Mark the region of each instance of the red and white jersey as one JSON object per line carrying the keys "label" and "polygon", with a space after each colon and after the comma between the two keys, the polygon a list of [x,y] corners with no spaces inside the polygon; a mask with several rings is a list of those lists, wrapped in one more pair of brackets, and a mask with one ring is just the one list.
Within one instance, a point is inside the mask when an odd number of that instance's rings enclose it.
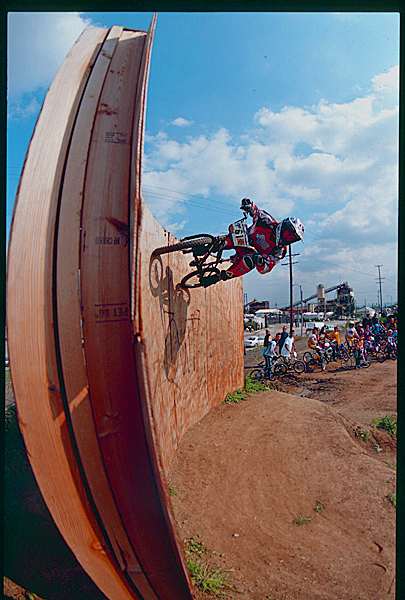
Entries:
{"label": "red and white jersey", "polygon": [[275,263],[279,262],[286,254],[286,247],[276,248],[275,238],[276,236],[276,228],[279,222],[273,217],[265,211],[260,209],[253,203],[254,216],[253,217],[253,223],[249,229],[253,245],[260,254],[265,257],[271,257],[272,262]]}

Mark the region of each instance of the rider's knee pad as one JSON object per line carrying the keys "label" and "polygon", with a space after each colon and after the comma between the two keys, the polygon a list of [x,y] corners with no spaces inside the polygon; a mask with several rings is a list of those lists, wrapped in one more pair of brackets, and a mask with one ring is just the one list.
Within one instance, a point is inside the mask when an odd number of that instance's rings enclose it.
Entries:
{"label": "rider's knee pad", "polygon": [[224,278],[229,279],[232,277],[240,277],[244,275],[253,269],[255,265],[251,254],[246,254],[242,256],[235,255],[233,259],[233,264],[225,271],[221,271],[221,278],[224,279]]}
{"label": "rider's knee pad", "polygon": [[250,254],[243,256],[242,260],[243,264],[247,267],[248,270],[252,270],[255,266],[256,265],[254,257],[254,255],[248,255]]}

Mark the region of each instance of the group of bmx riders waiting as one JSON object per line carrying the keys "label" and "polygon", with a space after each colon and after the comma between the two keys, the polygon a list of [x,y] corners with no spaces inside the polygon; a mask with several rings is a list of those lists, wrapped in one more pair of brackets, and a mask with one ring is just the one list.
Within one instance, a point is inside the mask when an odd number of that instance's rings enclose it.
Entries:
{"label": "group of bmx riders waiting", "polygon": [[[348,326],[345,331],[345,340],[347,348],[353,351],[355,359],[355,369],[359,369],[361,360],[365,353],[374,350],[379,344],[383,337],[387,337],[387,353],[396,352],[397,344],[397,324],[396,315],[392,315],[386,322],[375,317],[371,320],[367,318],[356,325],[354,321],[349,321]],[[266,330],[263,353],[266,363],[266,368],[271,380],[272,365],[280,357],[284,357],[287,361],[297,356],[297,352],[294,339],[294,329],[287,333],[287,326],[283,326],[282,332],[277,333],[274,340],[270,334],[270,330]],[[308,347],[315,357],[330,347],[332,351],[332,359],[335,359],[340,343],[340,336],[339,327],[335,326],[332,332],[327,333],[325,325],[319,330],[315,325],[308,338]]]}

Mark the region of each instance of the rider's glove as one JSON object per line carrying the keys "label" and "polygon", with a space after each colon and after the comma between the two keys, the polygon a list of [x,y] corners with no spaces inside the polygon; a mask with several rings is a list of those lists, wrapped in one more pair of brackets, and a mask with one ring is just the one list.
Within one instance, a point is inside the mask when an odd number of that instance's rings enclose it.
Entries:
{"label": "rider's glove", "polygon": [[246,212],[251,215],[253,214],[253,203],[250,199],[246,198],[243,198],[241,202],[241,204],[240,209]]}

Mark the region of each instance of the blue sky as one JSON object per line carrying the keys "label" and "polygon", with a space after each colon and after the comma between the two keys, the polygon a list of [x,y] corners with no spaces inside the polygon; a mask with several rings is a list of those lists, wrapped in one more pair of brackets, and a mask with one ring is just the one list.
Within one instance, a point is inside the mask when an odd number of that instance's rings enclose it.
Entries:
{"label": "blue sky", "polygon": [[[279,220],[290,215],[300,216],[306,227],[306,242],[295,244],[294,282],[302,288],[305,297],[315,293],[319,282],[329,287],[348,280],[358,304],[377,302],[377,264],[382,265],[383,302],[396,301],[397,290],[399,15],[395,13],[228,13],[160,13],[157,18],[148,91],[143,186],[144,198],[160,223],[179,237],[202,232],[220,233],[241,216],[240,199],[246,195]],[[119,26],[147,30],[153,13],[9,13],[8,157],[7,176],[7,231],[26,150],[45,94],[67,53],[85,26]],[[244,291],[250,299],[270,300],[271,306],[289,303],[288,268],[279,264],[269,275],[261,276],[256,271],[244,276]],[[294,288],[295,299],[299,299],[299,287]]]}

